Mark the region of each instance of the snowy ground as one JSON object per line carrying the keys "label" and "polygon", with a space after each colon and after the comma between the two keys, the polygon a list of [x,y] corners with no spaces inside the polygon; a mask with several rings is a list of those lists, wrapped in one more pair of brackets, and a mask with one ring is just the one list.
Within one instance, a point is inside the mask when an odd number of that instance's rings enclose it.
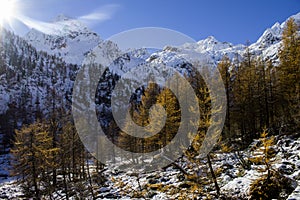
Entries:
{"label": "snowy ground", "polygon": [[[125,199],[133,198],[142,199],[191,199],[195,197],[197,199],[216,199],[216,194],[214,186],[210,178],[210,174],[205,161],[200,162],[197,166],[189,164],[183,159],[178,163],[185,168],[191,175],[189,176],[185,175],[179,170],[172,166],[165,169],[146,173],[137,173],[118,164],[108,169],[104,172],[108,179],[106,185],[99,189],[98,199],[116,199],[114,198]],[[250,169],[243,169],[236,153],[230,153],[214,152],[212,159],[213,167],[216,174],[218,183],[221,189],[221,193],[228,198],[245,199],[249,199],[249,190],[253,181],[262,176],[266,172],[260,171],[265,166],[252,164]],[[296,200],[300,199],[300,138],[286,137],[278,140],[276,145],[273,146],[276,152],[276,156],[272,159],[272,168],[280,172],[293,180],[293,187],[296,189],[285,199],[292,200]],[[9,176],[9,155],[5,154],[0,156],[0,199],[22,199],[22,193],[19,187],[14,184],[14,179]],[[260,156],[259,148],[252,151],[246,151],[240,153],[246,161],[249,156]],[[201,188],[194,186],[197,181],[203,186]],[[198,176],[191,176],[196,171]]]}
{"label": "snowy ground", "polygon": [[[141,192],[146,198],[161,199],[177,199],[182,193],[189,198],[196,196],[200,199],[215,199],[215,188],[208,177],[210,174],[204,161],[199,168],[202,169],[202,175],[200,172],[200,183],[208,183],[199,191],[194,191],[192,179],[183,175],[179,170],[170,167],[165,171],[160,171],[144,174],[139,174],[139,182],[136,174],[131,171],[122,170],[118,170],[118,167],[106,171],[107,176],[111,177],[108,187],[103,188],[104,192],[102,197],[113,194],[117,197],[137,197]],[[214,154],[213,161],[213,167],[217,176],[217,180],[220,186],[222,194],[226,197],[241,199],[248,199],[250,187],[253,181],[267,173],[263,170],[266,166],[260,165],[252,164],[250,169],[244,169],[241,164],[235,153],[219,153]],[[276,155],[271,161],[272,169],[278,171],[287,177],[291,178],[292,182],[292,187],[296,188],[292,194],[287,194],[289,200],[295,200],[300,199],[300,138],[294,139],[287,137],[278,140],[277,144],[272,147],[276,150]],[[246,161],[249,156],[256,157],[260,155],[260,147],[252,151],[240,152]],[[193,172],[193,169],[188,170],[188,166],[185,166],[188,171]]]}
{"label": "snowy ground", "polygon": [[17,186],[16,186],[14,177],[10,177],[10,172],[11,168],[10,163],[10,154],[4,154],[0,155],[0,199],[22,199],[22,195],[21,188]]}

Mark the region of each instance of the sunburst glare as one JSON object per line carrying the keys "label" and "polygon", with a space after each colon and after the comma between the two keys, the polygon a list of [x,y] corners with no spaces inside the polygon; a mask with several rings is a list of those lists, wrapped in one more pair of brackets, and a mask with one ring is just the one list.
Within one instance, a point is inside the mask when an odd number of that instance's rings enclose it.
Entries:
{"label": "sunburst glare", "polygon": [[4,22],[6,22],[10,23],[10,20],[15,17],[16,11],[15,0],[0,0],[0,25],[3,25]]}

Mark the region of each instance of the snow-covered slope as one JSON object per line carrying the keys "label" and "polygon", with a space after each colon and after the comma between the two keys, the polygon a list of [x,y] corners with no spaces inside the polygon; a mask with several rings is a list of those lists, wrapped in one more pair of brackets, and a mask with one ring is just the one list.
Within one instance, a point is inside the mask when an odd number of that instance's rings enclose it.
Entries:
{"label": "snow-covered slope", "polygon": [[[62,57],[65,62],[75,64],[81,65],[85,57],[91,49],[102,43],[104,46],[108,43],[103,43],[99,36],[82,23],[80,21],[69,18],[63,15],[59,15],[53,22],[48,25],[48,29],[43,32],[33,29],[25,36],[25,39],[38,50],[46,51],[49,54],[53,54],[57,56]],[[209,36],[208,38],[201,40],[196,43],[189,43],[177,48],[196,52],[198,53],[207,60],[208,59],[215,65],[226,55],[231,59],[241,56],[245,53],[246,46],[241,44],[234,45],[229,42],[221,42],[212,36]],[[249,46],[251,52],[256,55],[261,55],[266,59],[272,59],[274,63],[278,63],[278,58],[277,53],[281,43],[280,42],[282,38],[282,33],[286,23],[286,21],[281,24],[277,22],[272,27],[267,29],[257,41]],[[296,14],[297,15],[292,16],[299,25],[300,23],[300,13]],[[100,47],[102,50],[106,47]]]}
{"label": "snow-covered slope", "polygon": [[[277,22],[270,28],[268,28],[258,40],[250,46],[250,50],[254,52],[257,55],[261,54],[262,55],[264,59],[270,59],[274,61],[275,63],[279,61],[277,53],[280,48],[281,44],[283,30],[284,30],[287,20],[285,22],[281,23],[281,24]],[[300,12],[297,14],[290,17],[294,18],[296,23],[300,26]],[[300,30],[299,28],[299,32],[300,34]]]}
{"label": "snow-covered slope", "polygon": [[62,57],[65,62],[68,63],[81,65],[85,55],[92,49],[98,45],[98,43],[102,41],[98,35],[92,31],[80,21],[69,18],[63,15],[59,15],[51,24],[50,22],[46,31],[42,32],[39,30],[33,29],[25,35],[25,40],[34,47],[38,50],[46,51],[49,54],[53,54],[57,56]]}
{"label": "snow-covered slope", "polygon": [[[18,118],[22,121],[27,112],[31,119],[35,116],[31,113],[36,113],[38,110],[45,114],[47,109],[47,101],[49,103],[53,97],[57,99],[60,98],[60,102],[64,104],[70,101],[69,97],[70,97],[72,89],[72,85],[75,79],[78,67],[70,64],[67,64],[59,58],[44,52],[39,52],[25,41],[25,40],[2,28],[0,36],[0,115],[11,112],[16,113],[22,113]],[[58,91],[55,95],[51,97],[51,91],[55,90]],[[28,117],[27,120],[31,121]]]}
{"label": "snow-covered slope", "polygon": [[[221,42],[212,36],[209,36],[207,39],[201,40],[196,43],[190,44],[184,44],[181,48],[195,51],[201,54],[205,54],[213,60],[215,64],[219,62],[226,54],[230,59],[234,59],[238,55],[242,56],[245,52],[246,46],[241,44],[235,45],[228,42]],[[255,55],[259,55],[266,59],[271,59],[275,63],[279,62],[277,53],[281,45],[282,35],[284,29],[286,24],[287,19],[286,21],[282,23],[276,22],[272,27],[267,29],[257,41],[249,46],[250,52]],[[300,26],[300,13],[297,14],[290,17],[294,18],[296,23]]]}

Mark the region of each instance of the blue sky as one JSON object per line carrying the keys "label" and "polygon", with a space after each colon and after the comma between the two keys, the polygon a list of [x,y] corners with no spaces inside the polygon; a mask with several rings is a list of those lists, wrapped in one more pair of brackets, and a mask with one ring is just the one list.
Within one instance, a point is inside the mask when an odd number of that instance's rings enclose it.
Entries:
{"label": "blue sky", "polygon": [[[104,39],[123,31],[134,28],[147,27],[160,27],[172,29],[183,33],[198,41],[212,35],[221,41],[228,41],[235,44],[240,43],[246,43],[246,41],[255,42],[266,28],[270,27],[276,22],[282,22],[287,18],[292,15],[300,12],[300,0],[251,0],[247,1],[239,0],[209,0],[205,1],[199,0],[188,1],[178,0],[77,0],[18,0],[18,6],[19,12],[23,15],[41,21],[50,21],[57,15],[62,13],[75,18],[84,17],[95,17],[99,19],[90,21],[89,26]],[[15,29],[21,34],[24,34],[25,30],[19,23],[15,23],[19,26]]]}

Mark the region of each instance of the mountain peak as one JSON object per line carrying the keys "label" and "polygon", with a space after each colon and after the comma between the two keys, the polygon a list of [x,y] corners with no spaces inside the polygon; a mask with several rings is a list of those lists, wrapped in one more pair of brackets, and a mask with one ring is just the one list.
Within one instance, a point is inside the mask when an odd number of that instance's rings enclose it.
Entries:
{"label": "mountain peak", "polygon": [[214,36],[208,36],[206,39],[206,40],[211,41],[219,42],[218,41]]}
{"label": "mountain peak", "polygon": [[300,12],[292,16],[290,16],[296,20],[300,20]]}
{"label": "mountain peak", "polygon": [[219,51],[219,50],[228,48],[232,47],[232,44],[227,42],[221,42],[217,40],[214,36],[210,36],[205,39],[198,41],[197,44],[198,45],[197,50],[199,52],[215,51]]}
{"label": "mountain peak", "polygon": [[281,28],[281,24],[278,22],[277,22],[270,28],[273,29],[280,29]]}
{"label": "mountain peak", "polygon": [[209,44],[217,44],[219,41],[213,36],[209,36],[205,39],[201,40],[196,43],[201,44],[206,43]]}
{"label": "mountain peak", "polygon": [[257,41],[257,42],[251,45],[251,48],[258,50],[261,49],[268,49],[268,48],[272,50],[272,53],[271,53],[273,57],[275,56],[275,52],[276,48],[271,48],[275,46],[274,45],[277,47],[282,39],[282,34],[287,22],[290,18],[293,18],[298,25],[300,25],[300,12],[294,15],[293,15],[287,19],[282,23],[276,22],[272,27],[265,30],[263,34]]}
{"label": "mountain peak", "polygon": [[53,55],[64,58],[64,62],[80,65],[84,58],[87,53],[97,46],[101,39],[97,34],[89,29],[85,24],[78,20],[74,19],[62,14],[60,14],[55,18],[53,22],[47,23],[45,28],[41,29],[33,29],[29,32],[24,37],[27,42],[33,46],[38,50],[46,51],[48,54]]}
{"label": "mountain peak", "polygon": [[290,17],[294,18],[295,22],[299,25],[297,26],[300,26],[300,12]]}
{"label": "mountain peak", "polygon": [[51,31],[49,32],[43,32],[49,35],[66,36],[71,35],[76,32],[79,33],[85,33],[90,34],[88,33],[93,33],[84,23],[79,20],[76,19],[63,14],[59,14],[59,15],[55,17],[53,21],[49,23],[49,25],[47,28]]}
{"label": "mountain peak", "polygon": [[73,20],[72,18],[63,14],[60,14],[54,18],[53,22],[59,22]]}

